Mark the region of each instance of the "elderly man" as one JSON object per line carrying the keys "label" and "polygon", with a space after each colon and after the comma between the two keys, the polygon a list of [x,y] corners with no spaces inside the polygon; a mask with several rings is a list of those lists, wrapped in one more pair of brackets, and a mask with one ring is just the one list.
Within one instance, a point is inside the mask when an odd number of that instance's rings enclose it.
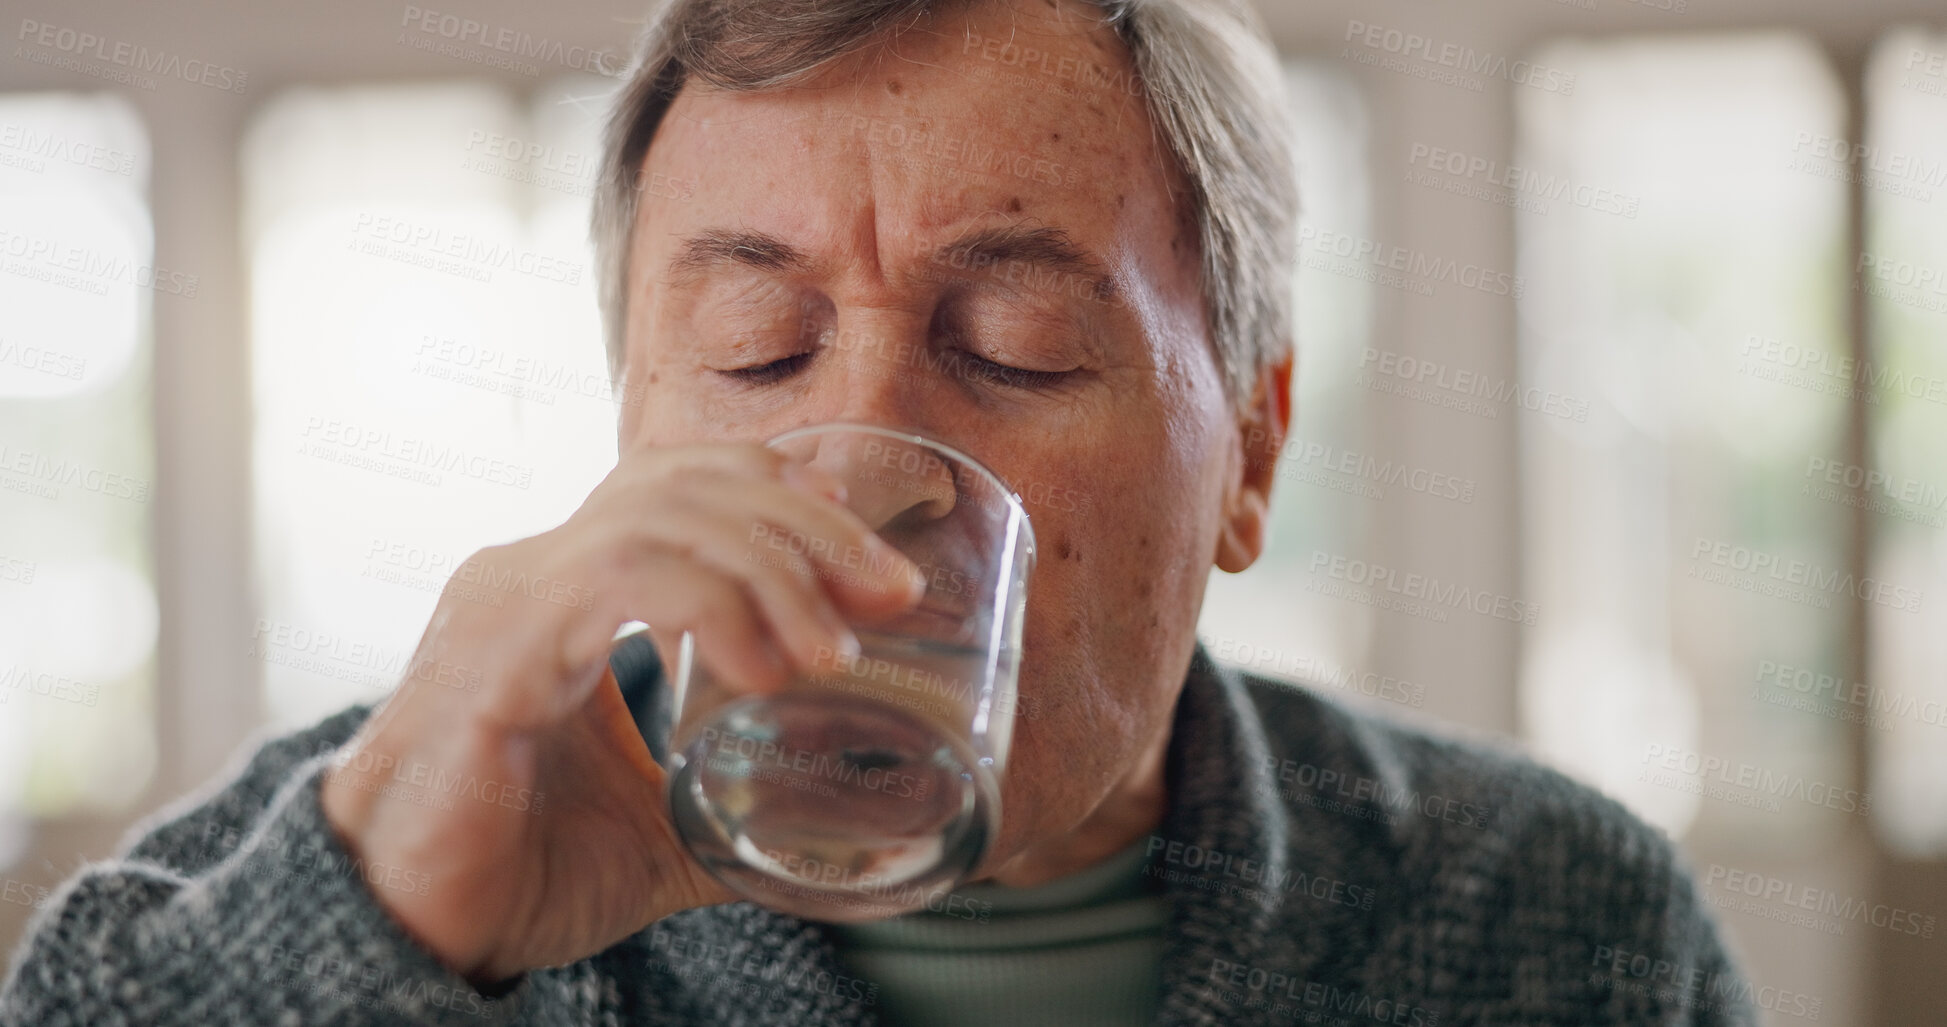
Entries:
{"label": "elderly man", "polygon": [[[260,749],[236,783],[150,829],[121,861],[88,868],[58,894],[21,950],[0,1017],[32,1024],[469,1024],[1714,1023],[1743,1021],[1750,986],[1737,977],[1668,842],[1608,801],[1526,762],[1423,736],[1212,665],[1193,635],[1209,568],[1242,571],[1261,553],[1276,455],[1289,421],[1289,281],[1296,199],[1274,61],[1249,16],[1231,0],[677,0],[656,12],[612,120],[594,219],[612,366],[624,393],[618,465],[572,517],[550,532],[480,554],[493,567],[581,585],[590,602],[486,605],[443,597],[421,641],[420,666],[481,668],[474,680],[413,673],[375,712],[357,708]],[[933,909],[873,924],[821,925],[734,900],[681,848],[665,815],[658,751],[666,699],[656,645],[611,642],[627,621],[696,634],[698,660],[740,691],[773,689],[908,586],[896,561],[877,590],[742,558],[753,523],[871,545],[871,531],[838,504],[828,481],[759,444],[786,429],[833,420],[899,426],[963,447],[1028,493],[1042,558],[1032,581],[1021,683],[1025,706],[1003,788],[1003,829],[969,885]],[[429,780],[477,782],[457,798]]]}

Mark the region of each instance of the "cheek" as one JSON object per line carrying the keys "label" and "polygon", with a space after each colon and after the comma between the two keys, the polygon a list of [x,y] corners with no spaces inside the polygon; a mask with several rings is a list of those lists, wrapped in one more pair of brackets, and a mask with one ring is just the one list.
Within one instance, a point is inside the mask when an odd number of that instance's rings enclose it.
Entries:
{"label": "cheek", "polygon": [[1139,652],[1150,648],[1134,633],[1176,630],[1179,618],[1192,616],[1215,546],[1221,460],[1212,454],[1217,425],[1208,406],[1195,401],[1201,390],[1152,386],[1146,395],[1104,413],[1113,431],[1078,430],[1059,440],[1060,458],[1044,460],[1016,481],[1027,502],[1039,552],[1030,591],[1029,643],[1081,648],[1093,660],[1110,660],[1132,642]]}
{"label": "cheek", "polygon": [[683,338],[685,312],[646,298],[630,308],[630,335],[627,341],[627,398],[634,408],[626,411],[620,423],[625,445],[677,446],[723,440],[736,421],[715,415],[696,380],[701,372],[676,341]]}

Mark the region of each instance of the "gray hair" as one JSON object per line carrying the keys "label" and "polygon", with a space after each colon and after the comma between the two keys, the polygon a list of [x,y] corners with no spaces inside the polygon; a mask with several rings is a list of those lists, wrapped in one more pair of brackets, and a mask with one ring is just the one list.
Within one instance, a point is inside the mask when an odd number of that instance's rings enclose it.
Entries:
{"label": "gray hair", "polygon": [[[1289,352],[1298,195],[1283,79],[1261,24],[1243,0],[1084,0],[1098,9],[1128,49],[1153,123],[1185,175],[1201,244],[1201,289],[1218,365],[1233,403],[1245,401],[1260,370]],[[727,90],[752,91],[788,87],[905,23],[956,0],[656,0],[604,131],[602,161],[592,209],[592,234],[611,376],[622,371],[630,241],[640,193],[640,167],[660,121],[689,76]]]}

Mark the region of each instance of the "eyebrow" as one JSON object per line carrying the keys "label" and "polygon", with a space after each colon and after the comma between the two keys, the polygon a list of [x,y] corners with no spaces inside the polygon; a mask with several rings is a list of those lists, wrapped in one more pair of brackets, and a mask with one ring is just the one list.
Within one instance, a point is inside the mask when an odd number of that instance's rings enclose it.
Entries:
{"label": "eyebrow", "polygon": [[793,274],[810,272],[814,262],[801,251],[777,238],[763,233],[720,229],[707,229],[685,239],[671,265],[670,272],[672,279],[686,279],[726,264],[739,264],[775,274]]}
{"label": "eyebrow", "polygon": [[[1058,227],[1007,225],[973,230],[940,247],[932,256],[932,263],[970,275],[995,273],[1008,264],[1021,264],[1079,279],[1086,290],[1081,294],[1100,300],[1114,300],[1117,290],[1105,264]],[[727,264],[740,265],[773,274],[807,274],[816,269],[816,262],[794,246],[766,233],[723,229],[705,229],[684,240],[670,266],[671,280],[686,280]]]}
{"label": "eyebrow", "polygon": [[1114,299],[1116,289],[1104,263],[1074,241],[1066,232],[1059,228],[1012,225],[992,227],[971,232],[941,247],[933,256],[933,262],[970,274],[993,273],[1007,264],[1023,264],[1059,275],[1068,275],[1080,279],[1086,287],[1085,295],[1102,300]]}

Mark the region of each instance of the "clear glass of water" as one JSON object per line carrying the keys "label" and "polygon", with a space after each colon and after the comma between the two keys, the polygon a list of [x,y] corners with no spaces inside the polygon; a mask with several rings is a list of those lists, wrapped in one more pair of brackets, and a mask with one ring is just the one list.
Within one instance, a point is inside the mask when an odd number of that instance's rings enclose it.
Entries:
{"label": "clear glass of water", "polygon": [[[1000,827],[999,787],[1012,735],[1027,581],[1036,551],[1023,503],[991,472],[960,451],[918,435],[868,425],[826,424],[789,431],[768,443],[794,460],[824,470],[845,485],[845,504],[884,541],[917,564],[928,584],[918,606],[884,621],[851,624],[862,650],[856,657],[821,650],[816,667],[772,695],[751,698],[727,689],[693,659],[693,638],[685,634],[677,661],[668,800],[674,825],[702,866],[750,901],[806,918],[839,922],[877,919],[920,909],[942,898],[976,866]],[[781,561],[826,552],[843,568],[868,569],[876,555],[757,523],[751,530],[748,559]],[[820,574],[849,574],[823,566]]]}

